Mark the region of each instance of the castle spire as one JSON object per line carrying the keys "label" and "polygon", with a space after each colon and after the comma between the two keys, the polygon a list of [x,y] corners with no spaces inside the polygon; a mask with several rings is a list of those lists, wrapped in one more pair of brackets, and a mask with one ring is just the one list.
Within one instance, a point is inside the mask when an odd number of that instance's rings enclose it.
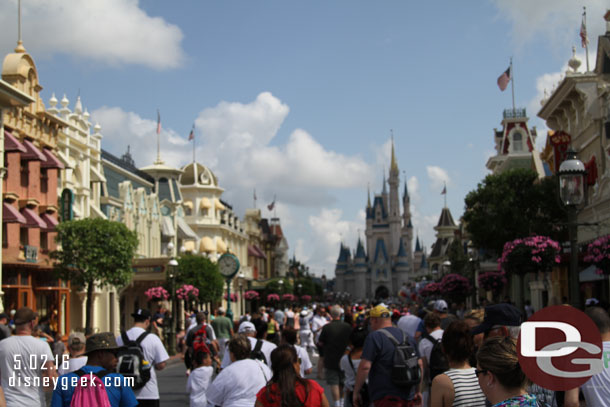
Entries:
{"label": "castle spire", "polygon": [[367,186],[367,208],[369,208],[371,207],[370,194],[370,182]]}
{"label": "castle spire", "polygon": [[394,139],[393,134],[393,130],[389,130],[391,131],[391,159],[390,170],[390,174],[394,174],[398,175],[398,171],[399,172],[395,156]]}
{"label": "castle spire", "polygon": [[385,170],[384,168],[383,175],[383,185],[382,194],[387,194],[386,183]]}

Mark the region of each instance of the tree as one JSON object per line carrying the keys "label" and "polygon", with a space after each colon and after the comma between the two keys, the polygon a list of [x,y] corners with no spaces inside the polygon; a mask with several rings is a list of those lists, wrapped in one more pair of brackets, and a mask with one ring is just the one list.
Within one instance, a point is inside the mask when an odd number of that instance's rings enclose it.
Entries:
{"label": "tree", "polygon": [[468,261],[469,263],[468,257],[465,252],[463,243],[461,239],[456,238],[448,247],[447,252],[448,259],[451,263],[450,270],[451,268],[451,273],[458,274],[466,277],[470,277],[470,270],[467,269]]}
{"label": "tree", "polygon": [[177,287],[183,284],[189,284],[199,288],[199,299],[202,303],[209,302],[214,302],[220,300],[222,296],[224,288],[225,280],[218,270],[218,266],[206,257],[189,254],[185,254],[178,259],[178,272],[176,278]]}
{"label": "tree", "polygon": [[92,299],[95,285],[120,288],[128,284],[133,274],[132,263],[138,243],[137,235],[121,223],[102,219],[84,219],[62,222],[57,227],[57,241],[60,249],[51,253],[51,257],[57,261],[54,266],[55,272],[62,279],[70,281],[72,286],[86,290],[86,306],[85,331],[88,336],[92,331]]}
{"label": "tree", "polygon": [[470,235],[475,246],[486,251],[489,257],[499,257],[506,242],[536,234],[552,237],[556,240],[563,240],[565,231],[556,225],[564,222],[565,215],[557,200],[557,185],[553,178],[538,180],[537,175],[532,169],[513,169],[500,174],[488,175],[478,186],[476,190],[470,192],[465,199],[465,210],[464,219],[467,231]]}

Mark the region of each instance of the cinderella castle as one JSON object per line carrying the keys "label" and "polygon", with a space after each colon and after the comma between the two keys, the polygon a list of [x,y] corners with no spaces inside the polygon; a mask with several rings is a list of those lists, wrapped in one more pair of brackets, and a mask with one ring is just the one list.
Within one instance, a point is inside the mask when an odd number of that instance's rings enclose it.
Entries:
{"label": "cinderella castle", "polygon": [[422,267],[426,267],[426,257],[417,237],[415,250],[413,250],[413,226],[411,220],[410,199],[405,178],[402,199],[402,214],[399,195],[399,169],[395,158],[394,145],[392,141],[391,160],[388,181],[384,177],[382,193],[375,195],[372,205],[369,193],[366,209],[366,249],[360,237],[353,258],[351,249],[342,243],[335,269],[336,281],[335,290],[339,292],[345,291],[351,294],[354,299],[395,296],[399,289],[410,280]]}

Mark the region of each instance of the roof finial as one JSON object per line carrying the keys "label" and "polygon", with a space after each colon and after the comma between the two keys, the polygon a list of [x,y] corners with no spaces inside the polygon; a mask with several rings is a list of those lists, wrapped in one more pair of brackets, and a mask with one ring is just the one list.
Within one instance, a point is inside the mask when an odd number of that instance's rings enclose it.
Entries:
{"label": "roof finial", "polygon": [[25,53],[26,51],[23,45],[21,31],[21,0],[18,0],[18,40],[17,47],[13,50],[17,53]]}
{"label": "roof finial", "polygon": [[393,133],[393,129],[390,129],[391,135],[391,162],[390,171],[391,175],[393,173],[398,174],[398,167],[396,161],[395,155],[394,140]]}
{"label": "roof finial", "polygon": [[370,194],[370,181],[367,185],[367,208],[369,208],[371,207]]}

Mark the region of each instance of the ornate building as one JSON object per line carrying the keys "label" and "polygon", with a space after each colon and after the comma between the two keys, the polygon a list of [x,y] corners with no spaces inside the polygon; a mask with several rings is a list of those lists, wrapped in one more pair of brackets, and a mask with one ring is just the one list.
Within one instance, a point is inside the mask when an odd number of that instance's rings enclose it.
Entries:
{"label": "ornate building", "polygon": [[413,226],[411,220],[410,199],[405,181],[402,199],[402,213],[399,195],[399,171],[392,142],[391,162],[387,184],[384,176],[382,194],[375,195],[372,205],[369,195],[366,208],[366,218],[365,243],[359,238],[353,258],[350,249],[341,243],[340,251],[335,270],[336,280],[335,291],[341,292],[345,291],[350,293],[352,297],[360,299],[396,295],[401,286],[414,278],[416,274],[426,263],[422,248],[417,245],[418,252],[413,254]]}

